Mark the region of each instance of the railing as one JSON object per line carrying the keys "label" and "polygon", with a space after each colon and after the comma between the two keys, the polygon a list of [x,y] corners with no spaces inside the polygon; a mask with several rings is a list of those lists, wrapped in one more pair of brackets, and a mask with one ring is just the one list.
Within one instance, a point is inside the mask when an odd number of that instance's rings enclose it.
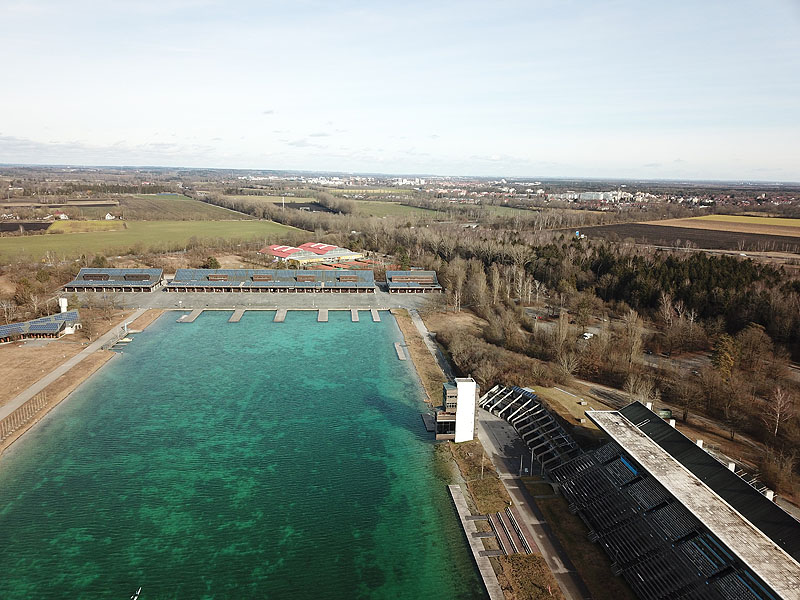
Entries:
{"label": "railing", "polygon": [[6,417],[0,421],[0,444],[9,437],[16,431],[23,427],[28,423],[48,404],[46,392],[42,392],[27,401],[11,413]]}

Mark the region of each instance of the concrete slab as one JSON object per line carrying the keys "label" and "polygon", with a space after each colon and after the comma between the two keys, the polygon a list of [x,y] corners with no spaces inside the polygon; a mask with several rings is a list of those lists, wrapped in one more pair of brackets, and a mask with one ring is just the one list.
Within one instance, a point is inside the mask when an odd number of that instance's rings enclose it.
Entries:
{"label": "concrete slab", "polygon": [[190,323],[196,320],[200,315],[203,311],[203,309],[195,309],[188,315],[184,315],[179,318],[176,322],[185,323]]}
{"label": "concrete slab", "polygon": [[318,322],[328,322],[328,310],[326,309],[319,309],[318,314]]}
{"label": "concrete slab", "polygon": [[240,321],[245,311],[245,309],[236,309],[233,313],[229,320],[231,323]]}
{"label": "concrete slab", "polygon": [[373,308],[372,310],[371,308],[371,313],[373,322],[380,322],[381,320],[378,310]]}
{"label": "concrete slab", "polygon": [[468,542],[490,600],[504,600],[504,596],[488,557],[484,554],[486,551],[481,541],[473,536],[477,531],[474,521],[467,518],[470,514],[466,500],[459,485],[447,485],[454,503]]}
{"label": "concrete slab", "polygon": [[359,316],[358,312],[360,312],[356,309],[350,309],[351,317],[352,322],[359,322]]}
{"label": "concrete slab", "polygon": [[405,361],[406,359],[406,355],[402,345],[399,343],[395,343],[395,349],[399,359]]}
{"label": "concrete slab", "polygon": [[287,311],[287,309],[279,309],[276,313],[274,320],[274,322],[279,323],[280,323],[284,322],[286,317]]}

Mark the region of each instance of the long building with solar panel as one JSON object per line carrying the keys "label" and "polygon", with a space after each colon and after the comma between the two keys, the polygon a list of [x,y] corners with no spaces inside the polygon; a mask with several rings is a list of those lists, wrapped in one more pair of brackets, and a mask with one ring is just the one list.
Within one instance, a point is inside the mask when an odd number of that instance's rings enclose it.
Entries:
{"label": "long building with solar panel", "polygon": [[642,600],[800,600],[800,523],[748,483],[638,401],[618,411],[586,411],[586,415],[608,436],[609,441],[594,451],[580,455],[549,470],[547,475],[558,484],[572,511],[578,514],[590,529],[590,538],[601,545],[612,560],[615,573],[622,575]]}
{"label": "long building with solar panel", "polygon": [[163,269],[110,268],[82,268],[74,280],[64,286],[65,292],[150,292],[160,288],[163,282]]}
{"label": "long building with solar panel", "polygon": [[72,310],[28,321],[4,325],[0,325],[0,344],[27,339],[56,338],[72,333],[81,327],[79,312]]}
{"label": "long building with solar panel", "polygon": [[333,271],[319,270],[222,269],[178,269],[174,278],[165,288],[169,292],[263,293],[348,293],[371,294],[376,292],[373,270],[337,270]]}

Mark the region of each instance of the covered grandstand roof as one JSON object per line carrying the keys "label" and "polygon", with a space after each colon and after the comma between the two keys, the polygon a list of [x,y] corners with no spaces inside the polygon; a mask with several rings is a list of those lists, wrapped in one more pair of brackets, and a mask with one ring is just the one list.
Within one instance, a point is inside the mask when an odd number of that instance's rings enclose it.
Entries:
{"label": "covered grandstand roof", "polygon": [[58,333],[68,326],[72,326],[80,322],[79,311],[68,311],[28,321],[4,325],[0,325],[0,339],[15,337],[24,337],[29,334],[53,334]]}
{"label": "covered grandstand roof", "polygon": [[173,287],[187,286],[194,287],[325,287],[365,287],[374,287],[374,275],[372,270],[334,270],[254,269],[178,269],[174,278],[168,286]]}
{"label": "covered grandstand roof", "polygon": [[796,560],[800,561],[800,523],[744,480],[680,432],[660,418],[639,402],[635,402],[618,411],[624,416],[680,463],[743,516],[787,552]]}
{"label": "covered grandstand roof", "polygon": [[[694,518],[770,588],[786,600],[800,598],[800,564],[785,550],[745,517],[645,432],[644,427],[660,417],[643,407],[648,413],[635,409],[628,410],[628,415],[644,417],[642,421],[631,422],[622,411],[587,411],[587,416],[612,438],[630,459],[626,461],[620,460],[619,474],[623,474],[628,470],[627,479],[612,483],[608,493],[637,481],[638,473],[642,469],[652,476],[663,490],[677,500],[686,510],[687,534],[676,532],[676,542],[696,528],[689,521]],[[724,579],[721,575],[738,575],[738,579],[732,579],[730,585],[747,585],[746,572],[727,572],[722,564],[722,570],[718,570],[714,585],[718,587]],[[750,585],[750,593],[723,597],[748,598],[769,598],[770,594],[760,594]],[[680,522],[666,514],[662,525],[673,527]],[[652,551],[643,546],[636,552],[643,557]],[[597,462],[598,458],[587,455],[586,460]],[[618,533],[608,533],[609,539]],[[639,536],[641,540],[648,540],[647,536]],[[653,506],[662,506],[661,501]],[[604,477],[618,477],[612,474]],[[618,528],[619,535],[624,529]],[[711,560],[709,553],[705,559]]]}
{"label": "covered grandstand roof", "polygon": [[128,287],[135,286],[151,286],[162,280],[163,269],[119,268],[81,268],[74,280],[68,283],[63,287],[73,287],[92,286],[96,287],[113,286],[119,287],[124,286]]}

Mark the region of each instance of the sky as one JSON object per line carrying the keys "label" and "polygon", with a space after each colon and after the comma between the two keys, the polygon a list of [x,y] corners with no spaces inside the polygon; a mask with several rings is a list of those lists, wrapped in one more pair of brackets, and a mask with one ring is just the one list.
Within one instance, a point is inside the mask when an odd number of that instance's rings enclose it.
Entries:
{"label": "sky", "polygon": [[800,181],[800,0],[607,1],[597,0],[390,1],[84,0],[0,0],[3,29],[0,39],[0,163],[159,166],[490,176]]}

